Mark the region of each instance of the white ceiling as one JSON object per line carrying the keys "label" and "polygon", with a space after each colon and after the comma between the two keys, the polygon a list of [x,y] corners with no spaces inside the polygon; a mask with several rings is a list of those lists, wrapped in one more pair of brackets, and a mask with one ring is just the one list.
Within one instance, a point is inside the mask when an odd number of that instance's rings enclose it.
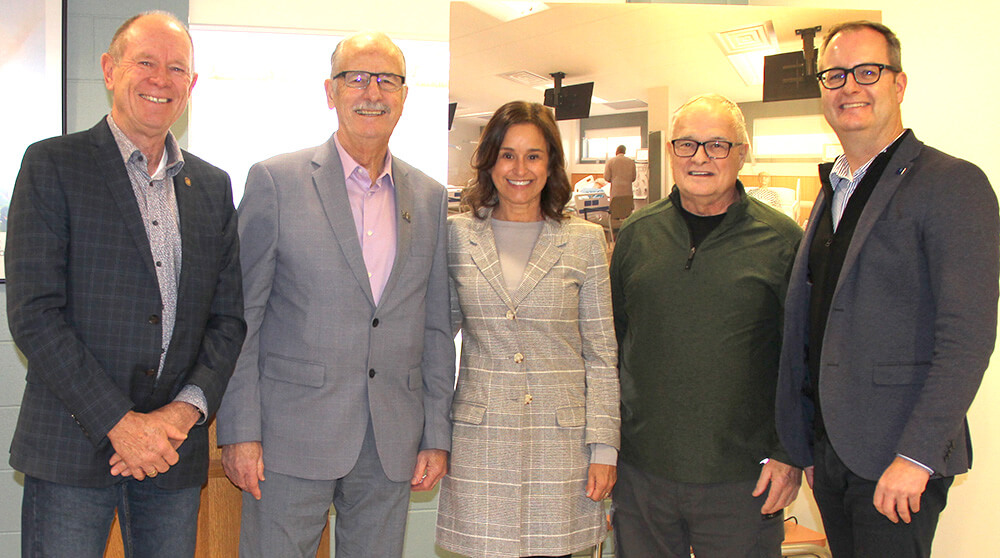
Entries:
{"label": "white ceiling", "polygon": [[[648,90],[669,85],[673,98],[685,98],[703,92],[718,92],[738,102],[761,101],[762,87],[747,86],[721,51],[714,36],[719,32],[772,21],[781,52],[802,49],[802,38],[795,35],[795,29],[822,26],[824,30],[839,22],[857,19],[882,20],[878,10],[842,10],[778,7],[668,4],[547,4],[547,8],[507,22],[479,8],[483,3],[454,2],[451,6],[450,45],[450,99],[458,103],[457,118],[491,111],[508,101],[518,99],[542,101],[542,91],[497,76],[502,73],[525,70],[548,78],[550,72],[565,71],[564,85],[595,81],[594,96],[612,102],[636,99],[648,101]],[[599,104],[592,105],[591,115],[620,112]],[[823,33],[815,41],[818,48]]]}

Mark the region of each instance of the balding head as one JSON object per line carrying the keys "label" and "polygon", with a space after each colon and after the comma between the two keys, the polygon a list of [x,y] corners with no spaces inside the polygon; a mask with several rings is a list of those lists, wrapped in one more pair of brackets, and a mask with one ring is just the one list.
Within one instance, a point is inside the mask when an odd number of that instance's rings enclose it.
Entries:
{"label": "balding head", "polygon": [[151,18],[161,20],[167,25],[182,31],[187,36],[188,40],[191,44],[192,55],[193,57],[193,42],[189,31],[186,26],[175,16],[169,12],[158,10],[154,10],[141,13],[131,17],[121,24],[113,36],[107,52],[115,61],[120,61],[122,53],[126,50],[128,40],[130,36],[129,32],[135,23],[144,18]]}
{"label": "balding head", "polygon": [[714,108],[720,108],[731,122],[734,131],[736,135],[737,141],[745,144],[749,143],[748,133],[744,116],[738,105],[726,97],[718,94],[702,94],[691,98],[675,111],[673,116],[671,128],[675,127],[678,120],[684,113],[697,106],[704,106]]}
{"label": "balding head", "polygon": [[355,70],[363,68],[348,68],[344,65],[355,55],[370,52],[376,52],[388,55],[398,60],[399,67],[397,73],[402,76],[406,76],[405,65],[405,58],[400,48],[386,35],[380,32],[367,31],[350,35],[339,42],[331,57],[331,78],[340,72],[347,70]]}

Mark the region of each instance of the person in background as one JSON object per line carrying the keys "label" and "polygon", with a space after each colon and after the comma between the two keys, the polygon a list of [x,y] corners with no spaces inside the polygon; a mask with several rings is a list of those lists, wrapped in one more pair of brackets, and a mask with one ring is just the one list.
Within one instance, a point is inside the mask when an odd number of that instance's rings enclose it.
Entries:
{"label": "person in background", "polygon": [[604,179],[611,184],[610,190],[611,204],[620,205],[626,209],[621,211],[619,218],[623,219],[631,214],[634,206],[632,183],[636,180],[637,175],[636,164],[634,160],[626,156],[626,145],[619,145],[616,150],[616,155],[605,163]]}
{"label": "person in background", "polygon": [[501,106],[486,125],[472,161],[477,176],[463,196],[471,211],[449,218],[449,265],[453,329],[462,331],[461,363],[452,411],[454,427],[450,473],[442,480],[436,540],[442,548],[471,557],[569,556],[572,552],[595,546],[607,533],[603,502],[614,485],[619,434],[619,389],[604,236],[601,227],[563,213],[571,192],[559,134],[552,112],[541,104],[516,101]]}
{"label": "person in background", "polygon": [[22,508],[22,557],[102,557],[116,509],[127,554],[138,558],[194,556],[201,486],[208,480],[208,420],[218,407],[245,336],[236,216],[228,174],[181,149],[168,128],[183,114],[196,81],[191,37],[182,23],[166,12],[148,12],[130,18],[117,29],[101,62],[106,88],[112,92],[112,112],[89,130],[36,143],[27,149],[12,195],[6,251],[8,321],[14,340],[28,361],[27,381],[11,448],[10,464],[25,475]]}
{"label": "person in background", "polygon": [[454,342],[450,332],[446,250],[446,189],[389,152],[388,144],[407,97],[405,60],[400,49],[383,33],[360,33],[341,40],[331,58],[331,77],[325,81],[328,106],[335,109],[340,127],[325,144],[270,159],[252,166],[239,212],[249,335],[219,413],[218,435],[226,474],[244,492],[240,550],[242,557],[314,557],[332,504],[336,510],[335,551],[338,558],[401,557],[410,491],[431,490],[446,471],[452,433],[448,414],[454,387]]}
{"label": "person in background", "polygon": [[1000,264],[1000,221],[996,196],[985,174],[976,166],[923,144],[902,124],[901,107],[908,80],[902,69],[900,41],[890,29],[880,23],[859,21],[836,25],[824,36],[818,64],[823,110],[845,151],[833,164],[820,165],[822,185],[792,272],[785,317],[785,331],[777,405],[779,432],[795,463],[805,467],[835,557],[930,557],[934,532],[955,475],[966,472],[971,464],[971,442],[966,417],[995,345]]}
{"label": "person in background", "polygon": [[784,298],[792,262],[802,231],[790,218],[746,194],[738,176],[750,148],[743,116],[736,104],[720,95],[700,95],[686,102],[673,116],[670,152],[675,185],[669,197],[633,213],[621,229],[611,261],[611,280],[622,394],[622,439],[618,484],[613,493],[614,550],[619,558],[688,558],[691,548],[699,558],[778,557],[784,535],[782,510],[796,498],[803,473],[791,464],[776,435],[774,409]]}

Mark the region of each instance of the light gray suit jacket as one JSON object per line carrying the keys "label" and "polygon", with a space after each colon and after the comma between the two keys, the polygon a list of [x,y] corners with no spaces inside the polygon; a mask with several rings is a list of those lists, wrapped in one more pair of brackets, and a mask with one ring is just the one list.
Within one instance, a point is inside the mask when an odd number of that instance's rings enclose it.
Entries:
{"label": "light gray suit jacket", "polygon": [[[995,344],[997,315],[1000,218],[996,197],[985,175],[976,166],[924,145],[910,133],[897,148],[859,218],[833,296],[823,340],[819,389],[825,427],[832,446],[849,469],[864,478],[876,481],[898,453],[917,460],[944,477],[966,472],[971,463],[971,445],[965,415],[977,391]],[[822,192],[816,202],[794,265],[786,301],[785,330],[776,404],[776,418],[780,439],[798,466],[812,465],[813,404],[805,392],[810,385],[806,360],[810,288],[808,273],[809,250],[822,212],[830,209]]]}
{"label": "light gray suit jacket", "polygon": [[392,164],[398,214],[396,259],[378,306],[374,302],[346,190],[342,164],[332,137],[325,144],[258,163],[250,170],[245,194],[238,211],[248,336],[217,417],[219,444],[261,440],[266,469],[305,479],[337,479],[347,474],[356,462],[370,416],[381,463],[388,477],[396,482],[410,479],[419,449],[450,449],[451,430],[449,416],[454,384],[454,346],[449,324],[449,300],[446,253],[446,191],[440,184],[395,157]]}

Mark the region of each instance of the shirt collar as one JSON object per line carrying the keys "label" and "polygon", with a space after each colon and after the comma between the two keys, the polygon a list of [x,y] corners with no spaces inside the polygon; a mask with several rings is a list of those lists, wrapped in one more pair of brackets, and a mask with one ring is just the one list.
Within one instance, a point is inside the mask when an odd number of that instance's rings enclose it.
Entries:
{"label": "shirt collar", "polygon": [[[145,157],[138,148],[116,124],[112,116],[108,114],[107,121],[125,164],[132,164],[147,172],[147,165],[138,163],[143,161]],[[173,177],[182,169],[184,161],[181,150],[173,134],[168,130],[164,146],[164,151],[160,158],[160,164],[153,176],[159,175],[162,170],[167,170],[163,177]]]}
{"label": "shirt collar", "polygon": [[831,171],[830,176],[831,182],[835,187],[843,182],[855,182],[857,177],[863,177],[867,170],[875,159],[883,153],[899,139],[906,132],[905,128],[904,131],[899,134],[870,159],[858,169],[852,173],[850,166],[844,154],[839,155],[836,159]]}
{"label": "shirt collar", "polygon": [[340,143],[337,132],[333,134],[334,142],[338,152],[342,165],[346,182],[350,181],[351,176],[356,174],[360,177],[362,177],[370,184],[374,183],[392,187],[394,183],[391,164],[392,158],[391,153],[387,148],[382,171],[378,176],[373,178],[368,175],[367,169],[358,163],[346,150]]}

